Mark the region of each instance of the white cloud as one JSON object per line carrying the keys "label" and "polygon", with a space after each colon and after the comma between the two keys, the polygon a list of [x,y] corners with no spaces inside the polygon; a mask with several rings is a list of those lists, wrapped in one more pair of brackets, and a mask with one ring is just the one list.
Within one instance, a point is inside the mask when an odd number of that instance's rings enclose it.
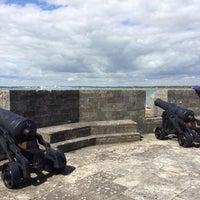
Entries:
{"label": "white cloud", "polygon": [[[63,0],[46,0],[49,4],[59,5],[58,9],[44,10],[36,4],[27,4],[23,6],[11,4],[7,5],[0,1],[0,37],[4,39],[0,39],[0,85],[5,85],[9,83],[9,80],[15,80],[15,84],[23,84],[32,85],[36,84],[49,85],[134,85],[186,84],[195,84],[199,81],[200,73],[199,68],[200,58],[199,54],[200,50],[200,15],[198,11],[200,10],[200,2],[196,0],[165,0],[161,1],[157,0],[153,1],[143,0],[111,0],[107,1],[97,0],[88,0],[84,1],[78,0],[69,1]],[[194,77],[189,82],[189,77]]]}

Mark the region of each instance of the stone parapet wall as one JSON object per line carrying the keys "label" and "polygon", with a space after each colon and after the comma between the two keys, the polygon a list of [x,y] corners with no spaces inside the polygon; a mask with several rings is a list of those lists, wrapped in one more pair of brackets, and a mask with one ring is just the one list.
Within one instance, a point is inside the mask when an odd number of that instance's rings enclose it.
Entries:
{"label": "stone parapet wall", "polygon": [[150,112],[150,116],[152,117],[161,116],[161,115],[163,111],[163,110],[158,107],[154,105],[154,101],[158,98],[159,98],[165,101],[168,101],[168,90],[166,89],[161,89],[163,90],[158,90],[151,95],[150,98],[150,108],[151,108]]}
{"label": "stone parapet wall", "polygon": [[80,90],[80,99],[79,104],[80,102],[79,113],[80,113],[79,118],[80,121],[96,121],[115,120],[130,119],[134,121],[140,120],[144,117],[145,113],[145,108],[144,110],[145,104],[146,94],[144,90]]}
{"label": "stone parapet wall", "polygon": [[0,91],[0,108],[4,108],[5,109],[10,110],[10,91]]}
{"label": "stone parapet wall", "polygon": [[1,107],[17,113],[33,120],[36,122],[38,127],[67,123],[78,122],[79,120],[79,91],[46,91],[26,90],[22,91],[16,90],[6,91],[0,92],[0,96],[5,96],[1,101]]}
{"label": "stone parapet wall", "polygon": [[33,120],[36,122],[38,127],[43,127],[68,123],[100,121],[121,120],[132,120],[138,123],[138,131],[141,133],[145,133],[152,132],[154,127],[156,127],[161,121],[162,109],[154,105],[155,99],[160,98],[168,102],[171,102],[183,107],[193,110],[196,116],[200,114],[200,98],[193,89],[165,89],[159,90],[152,94],[150,98],[150,103],[151,113],[146,118],[145,114],[146,92],[145,90],[124,89],[120,90],[72,90],[58,91],[54,90],[50,91],[40,90],[26,90],[22,91],[16,90],[4,91],[0,91],[0,107],[6,109],[10,110]]}
{"label": "stone parapet wall", "polygon": [[11,90],[9,91],[0,91],[0,96],[1,100],[0,107],[10,110],[26,117],[35,121],[38,127],[42,127],[67,123],[71,123],[85,121],[97,121],[116,120],[120,120],[129,119],[138,122],[142,121],[145,115],[145,106],[146,94],[145,90],[70,90],[60,91],[52,90],[54,91],[36,90],[26,90],[22,91],[18,90]]}

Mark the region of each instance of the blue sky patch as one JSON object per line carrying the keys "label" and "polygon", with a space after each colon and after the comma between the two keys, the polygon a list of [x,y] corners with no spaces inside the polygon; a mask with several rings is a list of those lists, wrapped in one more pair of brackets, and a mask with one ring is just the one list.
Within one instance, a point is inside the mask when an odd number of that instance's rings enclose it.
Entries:
{"label": "blue sky patch", "polygon": [[134,22],[129,19],[126,19],[124,20],[120,23],[124,26],[135,26],[139,24],[136,22]]}
{"label": "blue sky patch", "polygon": [[22,6],[25,6],[27,4],[34,4],[40,7],[41,9],[46,10],[51,10],[58,9],[60,6],[47,3],[47,2],[40,0],[6,0],[6,4],[14,4]]}

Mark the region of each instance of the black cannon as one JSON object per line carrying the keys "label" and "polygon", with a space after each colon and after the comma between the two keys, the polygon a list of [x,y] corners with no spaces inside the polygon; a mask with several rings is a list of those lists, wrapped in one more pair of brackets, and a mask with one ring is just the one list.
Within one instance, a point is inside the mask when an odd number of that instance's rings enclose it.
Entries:
{"label": "black cannon", "polygon": [[196,119],[193,111],[188,109],[183,108],[172,103],[166,102],[160,99],[156,99],[154,103],[157,106],[163,109],[164,110],[162,114],[162,128],[158,127],[155,130],[155,134],[156,138],[162,140],[167,138],[169,134],[173,134],[177,135],[178,141],[180,146],[186,147],[190,147],[195,143],[200,143],[200,129],[196,126],[200,124],[200,120]]}
{"label": "black cannon", "polygon": [[44,170],[49,170],[58,173],[65,169],[66,165],[66,157],[62,151],[53,149],[48,142],[45,141],[41,135],[37,133],[37,127],[33,120],[27,119],[22,116],[4,109],[0,109],[0,145],[1,149],[0,160],[8,160],[1,167],[2,172],[1,175],[3,181],[6,187],[11,189],[13,188],[17,188],[21,182],[30,178],[32,173],[40,173]]}

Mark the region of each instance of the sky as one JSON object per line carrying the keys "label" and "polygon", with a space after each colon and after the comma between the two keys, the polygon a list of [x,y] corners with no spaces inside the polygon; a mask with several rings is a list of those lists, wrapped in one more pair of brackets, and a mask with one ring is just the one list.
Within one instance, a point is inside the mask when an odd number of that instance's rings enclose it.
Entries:
{"label": "sky", "polygon": [[153,86],[162,85],[166,86],[177,85],[200,85],[200,0],[194,0],[85,0],[0,0],[0,86]]}

